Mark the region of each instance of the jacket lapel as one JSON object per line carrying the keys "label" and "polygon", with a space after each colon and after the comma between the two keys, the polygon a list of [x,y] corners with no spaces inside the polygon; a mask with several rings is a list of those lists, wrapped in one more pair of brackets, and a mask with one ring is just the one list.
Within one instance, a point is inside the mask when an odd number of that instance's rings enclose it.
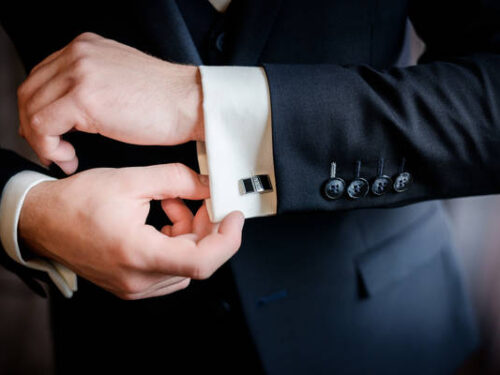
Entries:
{"label": "jacket lapel", "polygon": [[167,60],[178,63],[201,65],[202,61],[181,13],[178,8],[174,0],[163,0],[159,1],[149,0],[150,1],[138,2],[137,13],[140,18],[138,22],[142,22],[141,29],[144,31],[143,40],[146,45],[149,52],[154,55]]}

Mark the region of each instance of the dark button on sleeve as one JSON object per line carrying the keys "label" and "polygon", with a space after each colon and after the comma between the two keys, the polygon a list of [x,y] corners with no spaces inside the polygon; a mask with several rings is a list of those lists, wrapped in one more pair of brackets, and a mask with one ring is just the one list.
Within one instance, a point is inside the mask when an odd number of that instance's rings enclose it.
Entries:
{"label": "dark button on sleeve", "polygon": [[410,173],[408,172],[403,172],[396,177],[393,187],[396,192],[403,192],[409,189],[410,186],[412,182],[412,177]]}
{"label": "dark button on sleeve", "polygon": [[357,177],[359,178],[354,179],[349,185],[347,189],[348,196],[352,199],[357,199],[366,196],[369,190],[369,184],[367,180],[363,178]]}
{"label": "dark button on sleeve", "polygon": [[383,175],[382,176],[378,176],[373,182],[373,183],[371,187],[372,193],[377,196],[380,196],[388,192],[391,188],[393,184],[391,179],[387,176]]}
{"label": "dark button on sleeve", "polygon": [[345,190],[345,182],[343,179],[336,177],[337,178],[332,178],[328,180],[325,184],[324,188],[324,192],[327,198],[333,200],[340,198],[343,194]]}

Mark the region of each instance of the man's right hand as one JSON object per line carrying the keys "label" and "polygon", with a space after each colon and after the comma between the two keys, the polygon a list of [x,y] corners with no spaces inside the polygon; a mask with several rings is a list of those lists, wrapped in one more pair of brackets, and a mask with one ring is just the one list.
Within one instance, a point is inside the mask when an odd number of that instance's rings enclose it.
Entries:
{"label": "man's right hand", "polygon": [[[206,206],[202,206],[194,216],[180,198],[197,200],[209,197],[208,177],[199,175],[181,164],[170,164],[148,167],[89,170],[61,180],[40,183],[29,191],[22,209],[19,224],[19,235],[34,253],[57,261],[90,281],[124,299],[140,299],[168,294],[187,287],[191,279],[206,279],[239,249],[244,218],[241,212],[232,212],[219,224],[212,224],[209,219]],[[161,233],[145,222],[153,199],[162,201],[162,207],[174,225],[163,227]]]}

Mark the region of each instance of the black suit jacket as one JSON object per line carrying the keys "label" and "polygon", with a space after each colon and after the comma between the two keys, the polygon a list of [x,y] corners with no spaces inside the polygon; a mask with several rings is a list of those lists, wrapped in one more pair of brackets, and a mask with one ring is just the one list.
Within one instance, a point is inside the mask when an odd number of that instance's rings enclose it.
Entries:
{"label": "black suit jacket", "polygon": [[[185,291],[154,300],[122,302],[81,279],[80,290],[68,301],[55,293],[52,298],[57,360],[61,370],[91,369],[97,359],[114,368],[176,366],[209,368],[231,363],[225,370],[238,372],[259,361],[264,371],[271,374],[336,373],[362,374],[381,373],[450,373],[469,355],[476,342],[474,326],[454,257],[446,216],[437,199],[478,194],[491,194],[499,192],[500,96],[500,6],[498,1],[404,0],[337,0],[333,1],[253,0],[233,2],[223,53],[200,55],[184,18],[173,0],[111,3],[87,1],[62,5],[66,17],[61,17],[59,3],[25,1],[1,5],[0,17],[28,70],[53,51],[65,45],[82,31],[92,31],[171,61],[198,64],[264,65],[268,77],[272,104],[274,156],[278,198],[278,216],[248,220],[241,250],[212,280],[195,283]],[[142,147],[127,145],[93,135],[70,134],[80,158],[80,169],[152,164],[179,161],[196,168],[195,148],[190,144],[174,147]],[[356,177],[355,165],[361,161],[360,175],[373,182],[381,158],[385,160],[384,173],[393,177],[401,172],[401,162],[414,179],[409,191],[356,199],[327,200],[322,192],[332,160],[337,163],[337,175],[349,182]],[[393,68],[402,45],[407,17],[428,47],[418,67]],[[26,166],[19,157],[2,151],[0,158],[1,183]],[[162,218],[152,214],[150,220],[160,226]],[[14,269],[13,263],[4,257],[1,262]],[[83,343],[93,338],[92,347]]]}

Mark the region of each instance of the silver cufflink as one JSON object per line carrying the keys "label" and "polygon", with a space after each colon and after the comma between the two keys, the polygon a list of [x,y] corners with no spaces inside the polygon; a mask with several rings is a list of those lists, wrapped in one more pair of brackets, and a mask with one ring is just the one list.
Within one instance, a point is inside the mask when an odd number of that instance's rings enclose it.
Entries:
{"label": "silver cufflink", "polygon": [[239,180],[239,186],[240,194],[243,195],[251,193],[260,193],[260,194],[268,192],[273,191],[271,181],[269,175],[263,175],[257,175],[247,178]]}

